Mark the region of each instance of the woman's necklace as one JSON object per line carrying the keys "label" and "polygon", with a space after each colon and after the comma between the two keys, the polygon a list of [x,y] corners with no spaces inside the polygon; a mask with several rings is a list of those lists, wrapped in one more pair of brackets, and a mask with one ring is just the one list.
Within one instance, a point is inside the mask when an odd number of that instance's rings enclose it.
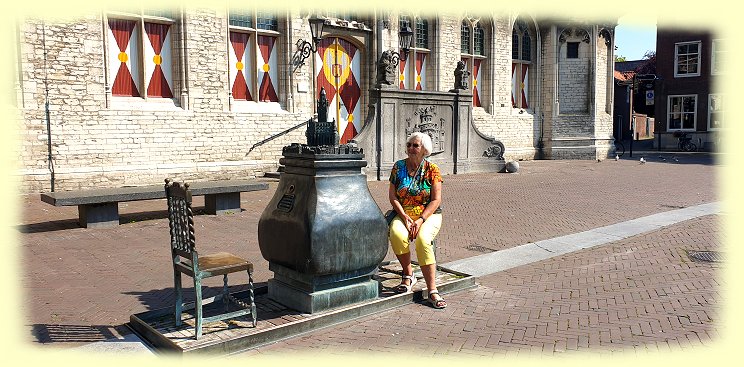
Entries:
{"label": "woman's necklace", "polygon": [[423,165],[423,160],[419,163],[417,167],[414,168],[410,159],[408,159],[406,164],[409,177],[414,177],[418,174],[421,169]]}
{"label": "woman's necklace", "polygon": [[417,195],[418,191],[419,182],[422,178],[418,176],[424,172],[422,172],[423,168],[424,161],[423,159],[415,170],[412,170],[407,162],[408,175],[410,178],[408,185],[408,192],[414,195]]}

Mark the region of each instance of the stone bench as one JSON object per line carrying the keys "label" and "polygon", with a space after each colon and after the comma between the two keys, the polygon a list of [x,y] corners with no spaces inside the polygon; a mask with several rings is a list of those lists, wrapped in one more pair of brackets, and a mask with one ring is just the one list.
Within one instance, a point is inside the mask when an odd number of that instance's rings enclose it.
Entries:
{"label": "stone bench", "polygon": [[[78,206],[78,221],[81,227],[90,228],[110,227],[119,225],[118,202],[158,199],[166,198],[164,185],[150,185],[145,186],[95,189],[41,193],[41,201],[56,206]],[[249,180],[221,180],[217,181],[194,182],[189,184],[192,195],[205,195],[205,209],[208,214],[222,214],[240,212],[240,193],[268,189],[268,184]]]}

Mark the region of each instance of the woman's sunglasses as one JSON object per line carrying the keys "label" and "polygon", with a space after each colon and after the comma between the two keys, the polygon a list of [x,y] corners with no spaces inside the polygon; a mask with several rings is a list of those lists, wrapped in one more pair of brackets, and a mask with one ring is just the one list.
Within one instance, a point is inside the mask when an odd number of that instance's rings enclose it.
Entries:
{"label": "woman's sunglasses", "polygon": [[406,146],[408,148],[412,147],[417,148],[419,148],[420,145],[416,143],[407,143]]}

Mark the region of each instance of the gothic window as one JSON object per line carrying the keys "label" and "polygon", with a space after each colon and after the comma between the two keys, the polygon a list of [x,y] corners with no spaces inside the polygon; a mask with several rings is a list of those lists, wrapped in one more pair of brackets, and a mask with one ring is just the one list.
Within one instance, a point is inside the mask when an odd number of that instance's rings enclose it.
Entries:
{"label": "gothic window", "polygon": [[411,48],[405,60],[400,60],[399,67],[399,85],[400,89],[427,90],[432,89],[427,78],[427,75],[433,66],[431,62],[430,36],[433,32],[431,22],[418,16],[402,15],[399,18],[399,27],[409,26],[414,33]]}
{"label": "gothic window", "polygon": [[466,64],[471,76],[470,84],[473,94],[473,107],[482,107],[483,97],[485,92],[483,83],[485,79],[486,71],[485,67],[486,63],[485,47],[486,41],[485,30],[478,19],[466,18],[461,22],[461,60]]}
{"label": "gothic window", "polygon": [[531,107],[531,101],[530,92],[533,83],[530,75],[534,64],[532,59],[534,44],[534,31],[524,19],[520,18],[516,20],[512,30],[512,84],[511,103],[514,108],[526,109]]}
{"label": "gothic window", "polygon": [[108,61],[108,80],[111,86],[111,94],[116,97],[139,97],[145,99],[170,99],[174,97],[174,70],[178,60],[174,56],[174,30],[176,26],[175,15],[168,11],[148,9],[131,10],[123,11],[109,10],[106,14],[106,26]]}
{"label": "gothic window", "polygon": [[279,61],[279,22],[277,16],[273,13],[259,10],[255,11],[240,9],[231,9],[229,13],[229,69],[230,91],[234,101],[279,102]]}

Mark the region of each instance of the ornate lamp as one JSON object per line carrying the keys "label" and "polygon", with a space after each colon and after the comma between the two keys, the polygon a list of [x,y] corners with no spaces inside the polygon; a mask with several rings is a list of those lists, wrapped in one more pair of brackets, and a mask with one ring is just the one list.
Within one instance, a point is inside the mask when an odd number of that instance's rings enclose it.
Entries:
{"label": "ornate lamp", "polygon": [[322,37],[322,32],[325,21],[324,17],[312,16],[307,20],[310,26],[311,36],[313,42],[311,43],[300,38],[296,43],[297,49],[292,58],[292,72],[296,71],[296,69],[303,65],[306,59],[313,53],[317,52],[317,46]]}
{"label": "ornate lamp", "polygon": [[409,26],[405,26],[400,29],[399,35],[399,47],[403,53],[402,55],[395,51],[392,51],[393,59],[393,64],[397,67],[400,60],[405,61],[410,48],[413,36],[413,32]]}

